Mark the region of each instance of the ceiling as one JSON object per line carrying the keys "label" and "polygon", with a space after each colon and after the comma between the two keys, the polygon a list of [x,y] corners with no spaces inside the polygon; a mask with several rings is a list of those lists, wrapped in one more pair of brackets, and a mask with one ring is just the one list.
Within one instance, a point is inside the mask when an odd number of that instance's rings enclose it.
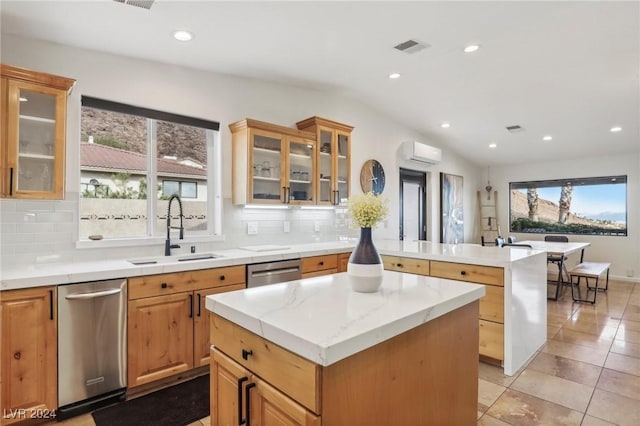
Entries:
{"label": "ceiling", "polygon": [[[358,100],[424,135],[424,142],[452,150],[482,166],[637,152],[640,148],[640,2],[522,2],[394,2],[270,2],[156,1],[150,10],[111,1],[1,1],[1,33],[10,34],[218,72],[313,88]],[[392,47],[411,38],[431,46],[414,54],[401,53]],[[171,35],[176,28],[192,30],[195,39],[187,43],[175,41]],[[482,45],[476,53],[465,54],[461,50],[471,42]],[[510,134],[505,126],[521,125],[525,131]],[[394,81],[387,77],[393,71],[402,75]],[[622,126],[622,132],[610,133],[611,126]],[[444,121],[452,124],[447,130],[439,127]],[[552,135],[553,141],[542,141],[544,135]]]}

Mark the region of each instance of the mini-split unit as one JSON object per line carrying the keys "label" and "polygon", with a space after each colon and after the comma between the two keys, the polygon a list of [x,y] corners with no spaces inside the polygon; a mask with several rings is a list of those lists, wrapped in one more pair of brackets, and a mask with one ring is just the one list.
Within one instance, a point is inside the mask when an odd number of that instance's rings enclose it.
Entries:
{"label": "mini-split unit", "polygon": [[417,141],[409,141],[402,144],[402,156],[404,159],[418,162],[432,165],[440,163],[442,157],[442,153],[441,149],[433,147]]}

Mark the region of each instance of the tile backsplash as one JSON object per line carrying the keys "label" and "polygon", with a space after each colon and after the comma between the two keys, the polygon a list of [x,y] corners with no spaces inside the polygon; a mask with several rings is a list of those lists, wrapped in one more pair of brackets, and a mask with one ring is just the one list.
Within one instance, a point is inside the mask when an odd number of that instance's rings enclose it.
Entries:
{"label": "tile backsplash", "polygon": [[[164,247],[163,243],[131,247],[75,248],[78,237],[78,193],[67,193],[64,201],[28,200],[0,199],[0,265],[2,269],[42,263],[106,259],[162,255]],[[222,231],[225,238],[225,242],[189,242],[189,234],[185,234],[186,241],[178,252],[188,252],[189,246],[196,245],[198,252],[249,245],[270,244],[296,244],[336,240],[351,237],[357,237],[357,232],[349,228],[345,209],[302,209],[293,207],[289,209],[253,209],[232,205],[230,199],[225,199],[223,206]],[[257,224],[257,234],[248,235],[248,223]],[[289,232],[284,232],[287,223]]]}

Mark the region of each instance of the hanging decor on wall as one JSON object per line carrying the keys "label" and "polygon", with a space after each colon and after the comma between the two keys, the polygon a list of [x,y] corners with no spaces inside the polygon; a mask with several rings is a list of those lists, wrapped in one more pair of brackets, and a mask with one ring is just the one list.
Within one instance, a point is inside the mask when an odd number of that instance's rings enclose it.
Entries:
{"label": "hanging decor on wall", "polygon": [[463,186],[463,177],[445,173],[440,173],[441,215],[441,223],[440,242],[445,243],[456,244],[464,242]]}

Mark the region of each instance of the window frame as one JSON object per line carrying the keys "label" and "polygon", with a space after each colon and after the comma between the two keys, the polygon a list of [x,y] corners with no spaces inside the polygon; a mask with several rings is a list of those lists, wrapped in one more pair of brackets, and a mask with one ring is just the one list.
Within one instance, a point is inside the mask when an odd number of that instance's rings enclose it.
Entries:
{"label": "window frame", "polygon": [[[577,178],[537,180],[513,182],[509,182],[509,211],[508,216],[509,232],[515,233],[536,234],[552,234],[611,237],[629,237],[628,222],[628,175],[612,175],[606,176]],[[624,183],[625,187],[625,222],[626,226],[624,232],[614,233],[599,233],[575,232],[568,230],[557,231],[551,230],[529,231],[513,229],[512,202],[512,198],[511,194],[513,190],[519,190],[531,187],[540,188],[561,188],[569,182],[573,188],[587,186],[604,185],[608,184],[613,185]]]}
{"label": "window frame", "polygon": [[[173,182],[178,184],[178,194],[181,198],[189,200],[198,198],[198,182],[194,181],[184,180],[179,180],[166,178],[162,178],[162,193],[164,196],[171,195],[164,192],[165,182]],[[184,196],[182,191],[184,183],[195,185],[195,196]]]}
{"label": "window frame", "polygon": [[[125,114],[136,115],[147,119],[147,134],[146,147],[148,188],[157,188],[159,178],[157,163],[157,127],[158,121],[162,121],[203,128],[205,132],[207,157],[207,212],[208,222],[206,231],[196,231],[185,234],[185,242],[196,242],[225,241],[222,232],[222,171],[220,123],[215,121],[206,120],[97,98],[81,95],[80,108],[87,107]],[[158,198],[153,190],[147,193],[147,223],[145,236],[116,237],[100,240],[81,239],[79,231],[76,243],[76,248],[115,247],[121,247],[145,245],[152,245],[164,242],[164,229],[156,229],[156,220],[158,208]],[[78,175],[79,189],[82,184],[80,177],[81,173],[80,159],[78,157]],[[79,218],[82,201],[79,197],[78,206]],[[78,232],[80,228],[80,221],[78,221]],[[196,195],[198,186],[196,182]],[[187,200],[193,200],[190,196]]]}

